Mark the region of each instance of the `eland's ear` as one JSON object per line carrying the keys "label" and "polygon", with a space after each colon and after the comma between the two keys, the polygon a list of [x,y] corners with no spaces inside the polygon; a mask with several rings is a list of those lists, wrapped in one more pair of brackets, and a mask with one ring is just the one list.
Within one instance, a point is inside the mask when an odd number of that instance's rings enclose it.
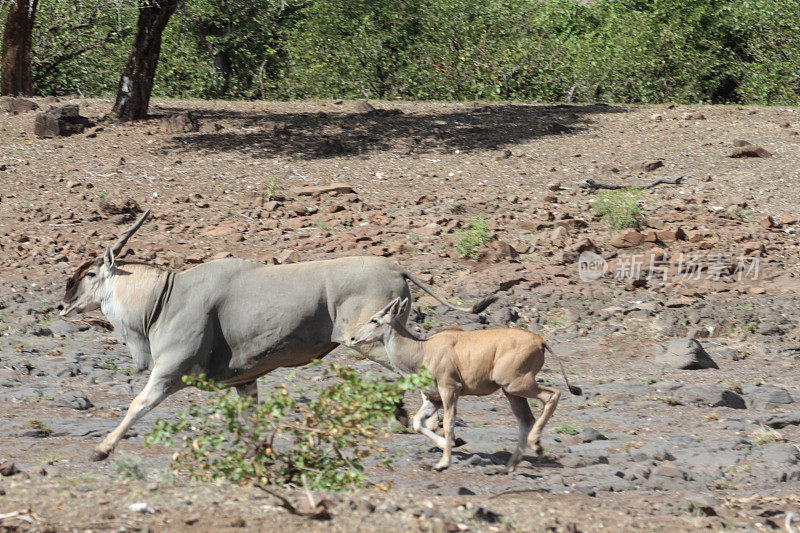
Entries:
{"label": "eland's ear", "polygon": [[115,264],[115,260],[114,253],[111,246],[107,246],[104,255],[104,263],[106,267],[109,271],[114,268]]}

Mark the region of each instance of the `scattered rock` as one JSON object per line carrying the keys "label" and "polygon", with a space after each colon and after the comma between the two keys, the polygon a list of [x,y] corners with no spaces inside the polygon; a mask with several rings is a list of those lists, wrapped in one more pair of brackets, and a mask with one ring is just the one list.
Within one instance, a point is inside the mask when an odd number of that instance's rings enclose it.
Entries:
{"label": "scattered rock", "polygon": [[644,241],[645,235],[633,229],[627,229],[629,230],[624,230],[613,237],[608,243],[617,248],[628,248],[641,245]]}
{"label": "scattered rock", "polygon": [[197,132],[200,128],[199,122],[190,111],[185,111],[178,113],[172,114],[162,118],[160,124],[160,130],[165,133],[171,133],[169,134],[180,133]]}
{"label": "scattered rock", "polygon": [[652,160],[648,161],[644,161],[639,164],[639,168],[644,171],[649,172],[653,171],[664,166],[664,162],[661,160]]}
{"label": "scattered rock", "polygon": [[66,105],[59,107],[54,107],[45,112],[37,113],[34,126],[34,131],[35,135],[41,138],[52,138],[60,136],[67,136],[75,134],[83,133],[85,129],[94,124],[87,118],[79,115],[79,109],[78,105]]}
{"label": "scattered rock", "polygon": [[727,407],[735,409],[745,409],[746,405],[744,399],[738,394],[730,390],[714,385],[688,385],[678,390],[676,394],[679,399],[685,403],[698,405],[708,407]]}
{"label": "scattered rock", "polygon": [[87,410],[93,407],[92,403],[83,391],[71,391],[61,395],[56,399],[55,403],[57,406],[68,407],[78,410]]}
{"label": "scattered rock", "polygon": [[21,472],[20,471],[13,462],[5,460],[0,463],[0,475],[6,477],[14,475]]}
{"label": "scattered rock", "polygon": [[697,340],[692,338],[680,338],[660,345],[657,347],[655,356],[657,365],[666,365],[676,369],[685,369],[694,370],[698,369],[719,368]]}
{"label": "scattered rock", "polygon": [[40,109],[39,106],[33,101],[24,98],[5,96],[0,98],[0,110],[10,114],[16,115]]}
{"label": "scattered rock", "polygon": [[16,386],[20,382],[19,377],[17,373],[12,369],[8,368],[0,368],[0,386],[5,387],[12,387]]}
{"label": "scattered rock", "polygon": [[746,399],[748,407],[752,409],[768,411],[767,410],[778,408],[794,403],[793,399],[787,390],[781,387],[769,385],[754,386],[751,385],[743,387],[743,393]]}
{"label": "scattered rock", "polygon": [[355,105],[355,112],[364,114],[369,113],[376,111],[376,108],[369,103],[369,102],[365,100],[360,100]]}
{"label": "scattered rock", "polygon": [[587,443],[596,441],[601,440],[607,440],[607,437],[595,429],[590,427],[583,427],[578,435],[578,436],[582,442]]}
{"label": "scattered rock", "polygon": [[144,514],[154,514],[155,510],[149,503],[145,502],[137,502],[129,505],[128,509],[132,512]]}
{"label": "scattered rock", "polygon": [[727,157],[734,158],[765,158],[773,156],[769,151],[759,146],[751,145],[746,145],[735,150]]}
{"label": "scattered rock", "polygon": [[285,250],[278,255],[277,259],[279,264],[285,264],[296,263],[300,261],[300,254],[295,250]]}
{"label": "scattered rock", "polygon": [[129,219],[143,212],[137,201],[130,197],[122,195],[118,193],[110,193],[98,201],[98,206],[101,211],[107,215],[126,215]]}
{"label": "scattered rock", "polygon": [[352,186],[342,183],[333,183],[326,185],[316,185],[297,187],[290,189],[291,193],[298,196],[318,196],[322,194],[331,193],[345,194],[350,193],[355,193],[355,192]]}

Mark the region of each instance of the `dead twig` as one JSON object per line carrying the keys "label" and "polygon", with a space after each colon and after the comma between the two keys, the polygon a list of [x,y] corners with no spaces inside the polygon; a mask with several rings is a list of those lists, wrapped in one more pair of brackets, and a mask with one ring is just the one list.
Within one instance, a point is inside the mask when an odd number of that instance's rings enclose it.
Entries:
{"label": "dead twig", "polygon": [[290,502],[286,497],[275,491],[259,483],[255,483],[256,487],[276,498],[280,501],[280,506],[287,510],[291,514],[316,520],[329,520],[333,517],[328,510],[329,501],[325,499],[316,502],[306,485],[307,498],[309,498],[310,510],[301,510]]}
{"label": "dead twig", "polygon": [[579,183],[579,187],[586,190],[591,193],[599,189],[611,190],[630,189],[649,189],[661,184],[680,184],[682,181],[691,176],[680,176],[673,179],[661,177],[649,184],[641,186],[626,186],[601,183],[590,178],[583,180]]}

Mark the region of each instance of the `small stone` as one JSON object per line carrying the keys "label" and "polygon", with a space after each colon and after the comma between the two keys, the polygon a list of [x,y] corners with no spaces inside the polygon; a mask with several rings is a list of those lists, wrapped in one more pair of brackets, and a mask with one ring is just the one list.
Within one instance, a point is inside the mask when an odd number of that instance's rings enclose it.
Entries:
{"label": "small stone", "polygon": [[185,112],[176,113],[162,118],[160,124],[160,130],[165,133],[182,133],[195,132],[199,131],[200,126],[198,121],[190,111],[183,111]]}
{"label": "small stone", "polygon": [[375,107],[365,100],[361,100],[356,103],[355,108],[356,112],[364,114],[369,113],[376,111]]}
{"label": "small stone", "polygon": [[765,158],[773,156],[769,151],[759,146],[752,145],[748,145],[737,149],[732,152],[728,157],[733,158]]}
{"label": "small stone", "polygon": [[128,509],[132,512],[144,514],[155,514],[155,509],[151,505],[146,502],[137,502],[129,505]]}
{"label": "small stone", "polygon": [[644,171],[649,172],[654,171],[664,166],[664,162],[661,160],[651,160],[647,161],[644,161],[639,164],[640,169]]}
{"label": "small stone", "polygon": [[697,369],[720,368],[711,358],[698,341],[692,338],[680,338],[666,343],[660,344],[657,348],[655,356],[657,364],[662,365],[666,365],[678,369],[688,369],[693,370]]}
{"label": "small stone", "polygon": [[318,196],[322,194],[335,192],[341,194],[353,193],[355,192],[352,186],[342,183],[334,183],[326,185],[316,185],[297,187],[290,189],[291,193],[298,196]]}
{"label": "small stone", "polygon": [[644,241],[644,234],[632,229],[628,229],[621,232],[614,236],[608,243],[617,248],[627,248],[641,245]]}
{"label": "small stone", "polygon": [[300,254],[295,250],[285,250],[278,255],[278,260],[280,264],[285,264],[296,263],[300,261]]}

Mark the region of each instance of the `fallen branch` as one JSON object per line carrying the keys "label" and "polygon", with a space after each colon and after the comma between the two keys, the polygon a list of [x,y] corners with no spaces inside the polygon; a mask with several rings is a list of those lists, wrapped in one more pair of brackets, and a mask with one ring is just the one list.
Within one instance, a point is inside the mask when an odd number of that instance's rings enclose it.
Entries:
{"label": "fallen branch", "polygon": [[328,500],[322,499],[317,503],[306,486],[306,495],[309,499],[310,510],[306,511],[300,510],[294,505],[284,496],[277,492],[272,490],[261,484],[255,483],[256,487],[276,498],[280,501],[280,506],[287,510],[292,515],[309,518],[316,520],[330,520],[332,517],[327,508],[329,504]]}
{"label": "fallen branch", "polygon": [[680,176],[673,179],[661,177],[649,184],[641,186],[627,186],[608,184],[597,182],[590,178],[583,180],[579,183],[579,187],[588,191],[589,192],[593,192],[600,189],[610,190],[631,189],[649,189],[661,184],[679,184],[690,176]]}

